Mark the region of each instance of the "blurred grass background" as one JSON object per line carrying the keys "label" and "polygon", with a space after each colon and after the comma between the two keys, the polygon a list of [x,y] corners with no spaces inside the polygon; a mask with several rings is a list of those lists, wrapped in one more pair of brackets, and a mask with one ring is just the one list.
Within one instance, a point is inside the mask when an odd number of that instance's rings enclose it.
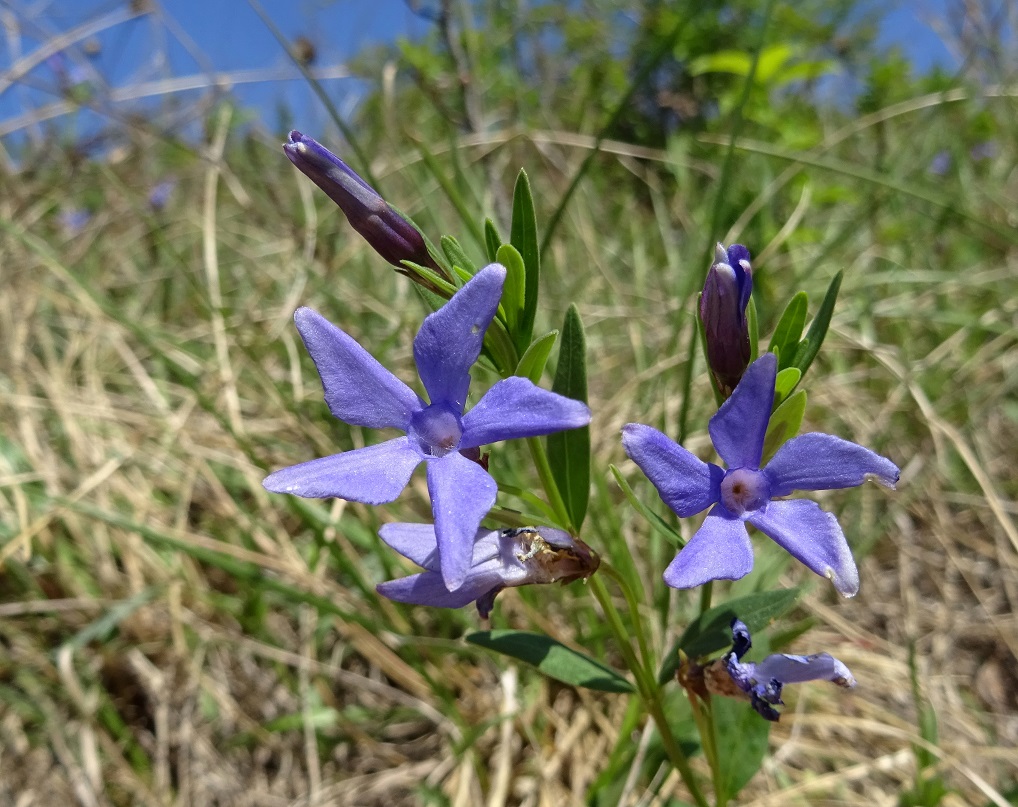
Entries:
{"label": "blurred grass background", "polygon": [[[851,694],[802,686],[771,733],[770,754],[740,804],[1014,804],[1018,774],[1018,483],[1018,281],[1017,11],[1007,3],[946,3],[938,27],[962,68],[916,74],[900,53],[876,46],[879,11],[854,3],[588,1],[580,3],[413,5],[432,24],[426,37],[368,49],[346,66],[370,88],[346,120],[350,133],[307,131],[345,156],[432,236],[452,232],[480,262],[476,228],[488,214],[507,232],[511,186],[521,166],[530,174],[543,233],[559,218],[545,254],[538,328],[553,329],[574,300],[587,329],[596,478],[583,540],[611,559],[628,544],[647,595],[646,618],[660,654],[695,614],[697,596],[666,590],[659,575],[674,551],[629,508],[607,468],[615,462],[646,504],[671,519],[620,448],[619,427],[635,419],[678,434],[687,356],[696,361],[687,446],[702,452],[713,401],[698,352],[689,352],[694,300],[717,240],[749,245],[763,335],[797,288],[809,292],[812,312],[835,272],[846,273],[830,336],[810,377],[806,428],[834,432],[892,457],[904,470],[897,494],[871,487],[820,496],[839,515],[862,566],[862,592],[847,602],[761,539],[754,574],[720,592],[807,584],[800,607],[771,631],[771,645],[839,656],[861,683]],[[54,89],[71,116],[4,129],[0,246],[0,805],[450,805],[683,804],[649,727],[628,725],[622,699],[558,685],[460,641],[477,614],[400,607],[376,597],[374,584],[407,570],[374,536],[383,520],[425,520],[430,511],[422,474],[391,508],[268,495],[259,484],[266,471],[380,439],[332,419],[290,317],[298,304],[315,306],[405,380],[415,378],[410,345],[425,310],[408,283],[359,241],[338,212],[282,155],[288,112],[270,129],[218,92],[193,102],[200,129],[180,124],[179,106],[133,115],[95,75]],[[538,630],[621,665],[592,599],[579,583],[503,593],[491,625]],[[496,446],[491,460],[500,479],[525,487],[535,484],[520,446]],[[105,124],[83,138],[73,117],[88,110]],[[176,183],[165,206],[148,198],[162,180]],[[492,379],[475,373],[475,397]]]}

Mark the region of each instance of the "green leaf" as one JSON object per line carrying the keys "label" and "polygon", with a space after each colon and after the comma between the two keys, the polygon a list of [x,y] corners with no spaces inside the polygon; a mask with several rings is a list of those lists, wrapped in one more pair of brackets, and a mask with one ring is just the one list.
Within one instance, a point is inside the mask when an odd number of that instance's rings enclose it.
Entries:
{"label": "green leaf", "polygon": [[[564,502],[572,526],[579,531],[585,516],[589,499],[590,477],[590,427],[585,427],[550,434],[547,438],[548,457],[553,479]],[[587,403],[586,353],[584,331],[575,303],[567,311],[562,329],[558,363],[552,389],[558,394]]]}
{"label": "green leaf", "polygon": [[772,723],[759,715],[749,704],[739,700],[716,697],[711,699],[711,707],[716,734],[718,748],[724,750],[719,755],[719,788],[726,795],[724,801],[732,800],[759,770],[768,747],[768,737]]}
{"label": "green leaf", "polygon": [[533,665],[544,675],[569,685],[613,693],[631,693],[635,691],[633,685],[621,674],[587,655],[574,650],[543,634],[514,630],[492,630],[471,633],[464,637],[468,642]]}
{"label": "green leaf", "polygon": [[800,369],[804,377],[819,351],[828,330],[844,273],[839,271],[830,284],[820,307],[809,328],[805,338],[799,346],[792,364]]}
{"label": "green leaf", "polygon": [[486,218],[484,226],[484,232],[486,252],[489,262],[493,262],[497,260],[497,254],[498,248],[502,245],[502,241],[495,224],[491,218]]}
{"label": "green leaf", "polygon": [[801,370],[792,366],[778,372],[776,378],[774,404],[779,405],[787,398],[794,389],[801,378]]}
{"label": "green leaf", "polygon": [[766,464],[786,441],[797,435],[802,423],[805,411],[807,398],[806,389],[798,391],[781,404],[772,414],[765,437],[762,460],[762,464]]}
{"label": "green leaf", "polygon": [[522,256],[512,245],[504,244],[496,251],[496,260],[506,268],[507,274],[502,293],[501,304],[505,312],[507,329],[518,353],[522,353],[528,342],[521,347],[518,335],[524,310],[526,273]]}
{"label": "green leaf", "polygon": [[743,621],[751,632],[762,630],[772,621],[790,610],[802,593],[801,587],[759,593],[731,600],[714,607],[696,617],[688,626],[669,654],[665,657],[658,681],[663,684],[672,679],[679,665],[678,649],[691,658],[701,657],[732,645],[731,622],[736,617]]}
{"label": "green leaf", "polygon": [[535,209],[530,185],[526,172],[521,170],[514,189],[510,242],[518,251],[522,257],[526,272],[524,306],[516,339],[517,352],[522,353],[531,342],[538,301],[540,269],[540,256]]}
{"label": "green leaf", "polygon": [[768,348],[768,351],[777,353],[779,358],[779,371],[792,366],[795,355],[799,345],[806,319],[808,302],[808,298],[805,292],[800,291],[793,296],[787,305],[776,327]]}
{"label": "green leaf", "polygon": [[514,374],[530,379],[534,384],[539,384],[552,348],[559,334],[559,330],[554,330],[535,340],[527,349],[520,361]]}
{"label": "green leaf", "polygon": [[477,268],[473,262],[466,254],[457,240],[451,236],[445,235],[440,238],[441,247],[450,264],[454,267],[458,267],[464,270],[472,276],[476,274]]}

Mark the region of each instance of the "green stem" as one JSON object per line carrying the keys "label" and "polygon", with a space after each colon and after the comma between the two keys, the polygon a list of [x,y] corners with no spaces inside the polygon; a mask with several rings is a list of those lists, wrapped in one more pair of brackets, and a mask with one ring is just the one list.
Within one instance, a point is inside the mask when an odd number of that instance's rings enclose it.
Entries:
{"label": "green stem", "polygon": [[633,651],[629,636],[602,580],[595,574],[590,579],[589,588],[601,606],[610,628],[616,639],[620,651],[635,680],[640,696],[657,728],[667,755],[682,779],[698,807],[709,807],[686,757],[674,736],[665,716],[659,696],[659,690],[652,674],[648,674]]}
{"label": "green stem", "polygon": [[542,484],[551,506],[555,512],[561,526],[572,527],[567,508],[555,482],[547,456],[544,444],[540,438],[532,437],[526,440],[539,475]]}
{"label": "green stem", "polygon": [[602,562],[600,569],[616,582],[622,592],[627,604],[643,662],[645,672],[649,680],[653,680],[654,660],[649,650],[639,609],[639,604],[631,588],[619,572],[607,562]]}
{"label": "green stem", "polygon": [[700,614],[702,614],[711,608],[713,581],[709,581],[702,586],[700,593]]}

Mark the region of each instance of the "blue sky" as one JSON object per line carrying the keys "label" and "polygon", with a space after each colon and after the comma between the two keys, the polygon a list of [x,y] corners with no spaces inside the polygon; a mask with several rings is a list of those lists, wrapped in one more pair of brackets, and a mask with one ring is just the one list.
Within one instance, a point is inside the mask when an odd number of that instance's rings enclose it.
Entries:
{"label": "blue sky", "polygon": [[[21,56],[30,55],[51,38],[92,20],[106,20],[110,25],[76,41],[76,68],[87,72],[91,63],[117,87],[133,86],[155,90],[161,77],[195,76],[198,81],[211,70],[232,74],[258,70],[254,78],[296,73],[279,44],[247,0],[161,0],[162,14],[143,15],[126,21],[127,0],[0,0],[0,7],[13,14],[20,26],[17,44]],[[422,35],[430,24],[414,13],[409,6],[433,4],[433,0],[258,0],[265,11],[288,39],[305,35],[317,48],[317,68],[335,68],[368,44]],[[926,21],[943,14],[945,0],[905,0],[889,12],[879,37],[883,45],[899,44],[921,72],[936,64],[951,68],[956,63]],[[258,115],[273,129],[278,128],[276,114],[281,102],[291,109],[301,127],[314,132],[326,128],[326,114],[303,81],[262,80],[235,86],[240,102]],[[54,63],[42,63],[27,72],[21,84],[0,93],[0,138],[30,131],[28,112],[60,101]],[[355,79],[337,78],[326,84],[340,107],[356,103],[359,87]],[[17,60],[9,48],[10,37],[0,45],[0,71],[5,71]],[[81,45],[98,42],[101,51],[91,61],[83,55]],[[88,129],[88,120],[80,120],[78,126]],[[63,69],[75,69],[70,62]]]}

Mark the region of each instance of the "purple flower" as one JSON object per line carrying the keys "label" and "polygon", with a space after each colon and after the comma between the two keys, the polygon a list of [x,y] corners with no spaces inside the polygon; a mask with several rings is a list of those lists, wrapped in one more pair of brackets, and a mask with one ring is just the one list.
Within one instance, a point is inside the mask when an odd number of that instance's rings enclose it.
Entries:
{"label": "purple flower", "polygon": [[71,237],[77,235],[82,232],[92,219],[92,214],[87,210],[80,208],[64,208],[58,215],[58,221],[66,236]]}
{"label": "purple flower", "polygon": [[561,530],[548,527],[528,527],[500,530],[478,530],[474,541],[472,560],[463,584],[453,592],[448,590],[441,575],[435,527],[429,524],[392,523],[384,525],[378,533],[384,542],[401,554],[424,568],[424,572],[379,584],[376,591],[397,602],[457,609],[474,601],[482,618],[488,618],[497,594],[505,588],[559,582],[566,583],[592,575],[599,566],[600,559],[586,544]]}
{"label": "purple flower", "polygon": [[826,653],[804,656],[784,654],[774,654],[757,663],[740,661],[751,646],[751,638],[747,626],[737,618],[732,621],[733,649],[715,663],[716,667],[724,668],[737,690],[722,691],[726,688],[720,684],[716,669],[705,676],[708,690],[715,694],[734,695],[741,693],[748,695],[754,709],[767,720],[777,721],[780,716],[773,706],[782,704],[781,693],[784,685],[819,680],[831,681],[844,688],[853,688],[857,682],[843,663]]}
{"label": "purple flower", "polygon": [[288,141],[283,147],[288,158],[339,206],[352,226],[382,258],[402,270],[402,261],[408,260],[445,274],[430,255],[423,237],[419,231],[390,205],[369,185],[339,158],[314,140],[298,131],[289,132]]}
{"label": "purple flower", "polygon": [[928,173],[938,176],[944,176],[950,171],[953,161],[950,152],[946,151],[939,151],[932,159],[927,169]]}
{"label": "purple flower", "polygon": [[665,583],[675,588],[689,588],[717,579],[740,579],[752,570],[753,556],[746,521],[767,535],[816,573],[830,578],[842,596],[853,596],[859,588],[858,571],[837,518],[808,500],[779,500],[797,490],[822,490],[854,487],[870,477],[893,489],[900,472],[891,461],[863,447],[831,435],[810,432],[788,440],[763,469],[759,468],[774,395],[777,360],[770,352],[751,364],[735,391],[710,420],[709,429],[713,445],[728,469],[704,462],[655,429],[638,423],[623,427],[623,443],[627,453],[650,479],[667,505],[680,517],[688,517],[712,507],[703,524],[664,572]]}
{"label": "purple flower", "polygon": [[750,342],[746,311],[752,290],[752,271],[749,251],[743,245],[734,244],[726,250],[720,242],[716,247],[715,261],[708,272],[701,297],[699,311],[705,334],[708,365],[718,387],[725,399],[731,395],[750,362]]}
{"label": "purple flower", "polygon": [[148,201],[150,208],[154,211],[159,212],[163,210],[168,202],[177,184],[175,179],[170,178],[157,183],[151,190],[148,196]]}
{"label": "purple flower", "polygon": [[329,410],[339,419],[356,426],[399,429],[407,434],[386,442],[292,466],[269,475],[263,483],[267,490],[313,498],[336,497],[372,504],[392,502],[406,486],[415,467],[424,461],[433,509],[442,576],[450,592],[463,585],[472,563],[474,538],[481,521],[495,501],[497,485],[482,466],[463,455],[483,445],[512,438],[537,436],[587,425],[591,416],[585,404],[540,388],[527,379],[513,376],[495,383],[469,412],[463,414],[471,378],[468,372],[480,354],[485,333],[497,309],[507,270],[497,263],[478,271],[442,308],[427,317],[414,341],[414,356],[430,405],[381,365],[351,337],[308,307],[295,312],[296,325],[321,377]]}

